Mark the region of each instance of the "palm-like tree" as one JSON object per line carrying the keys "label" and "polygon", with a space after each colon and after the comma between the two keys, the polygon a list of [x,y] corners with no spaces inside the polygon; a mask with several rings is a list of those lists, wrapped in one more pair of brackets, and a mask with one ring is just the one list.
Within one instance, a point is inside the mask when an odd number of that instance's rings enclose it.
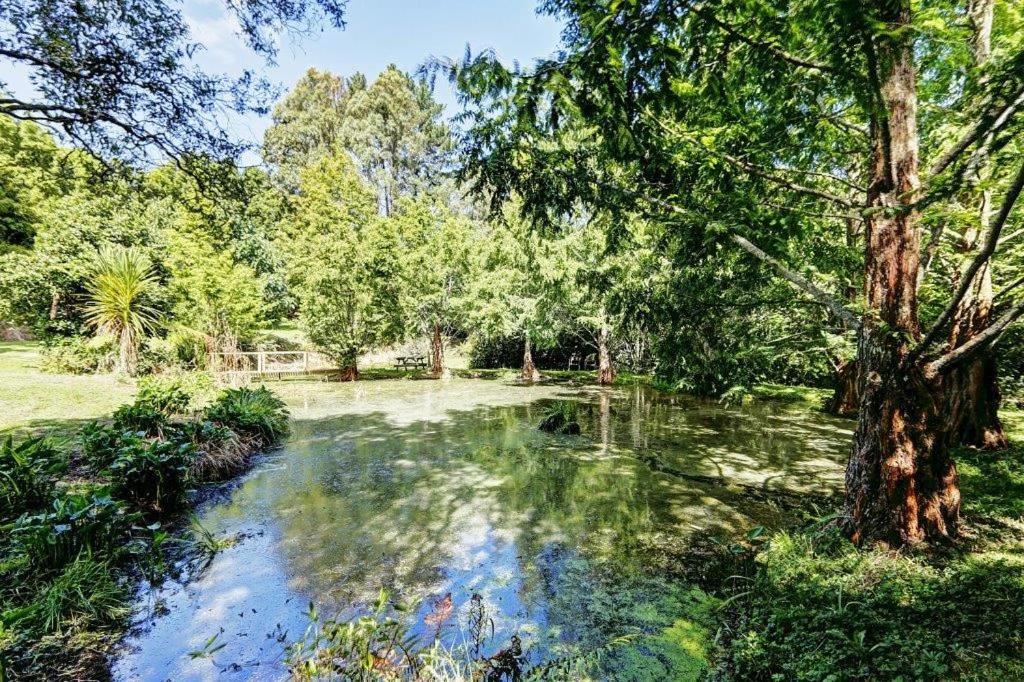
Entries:
{"label": "palm-like tree", "polygon": [[119,350],[116,371],[131,374],[135,371],[140,340],[156,323],[157,311],[146,303],[146,299],[158,285],[151,261],[143,252],[135,248],[106,247],[100,250],[92,279],[87,287],[89,302],[86,308],[86,321],[100,333],[110,334],[118,339]]}

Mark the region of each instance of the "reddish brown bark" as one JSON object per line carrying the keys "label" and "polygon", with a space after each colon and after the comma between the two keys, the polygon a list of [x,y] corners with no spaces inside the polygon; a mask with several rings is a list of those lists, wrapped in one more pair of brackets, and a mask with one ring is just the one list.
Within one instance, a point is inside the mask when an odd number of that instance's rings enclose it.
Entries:
{"label": "reddish brown bark", "polygon": [[834,392],[825,405],[825,411],[836,416],[851,417],[857,414],[860,400],[859,379],[859,366],[856,359],[839,363],[836,371]]}
{"label": "reddish brown bark", "polygon": [[609,348],[610,331],[606,323],[602,325],[598,335],[598,383],[602,385],[609,385],[613,383],[616,375],[615,369],[612,363]]}
{"label": "reddish brown bark", "polygon": [[[1000,449],[1008,445],[998,414],[1000,396],[996,363],[990,352],[985,352],[966,364],[953,370],[947,380],[948,412],[952,425],[953,441],[985,449]],[[993,294],[991,266],[985,263],[974,276],[970,287],[958,306],[952,322],[949,343],[951,349],[958,348],[985,330],[992,323]],[[959,274],[962,279],[968,263],[979,247],[980,236],[991,221],[991,191],[984,187],[987,174],[984,161],[987,155],[982,152],[967,172],[968,188],[962,201],[974,209],[975,218],[964,230],[959,249],[966,260]],[[971,46],[976,66],[982,67],[989,58],[994,5],[993,0],[972,0],[968,4],[968,16],[972,30]],[[961,281],[953,281],[953,291],[957,290]]]}
{"label": "reddish brown bark", "polygon": [[358,380],[359,374],[357,366],[354,362],[352,365],[342,368],[339,373],[339,381],[354,381]]}
{"label": "reddish brown bark", "polygon": [[877,0],[878,15],[890,29],[867,40],[866,54],[878,84],[871,122],[872,152],[868,198],[870,209],[866,223],[865,290],[868,312],[864,318],[858,349],[862,393],[854,445],[847,468],[844,524],[854,542],[880,541],[893,546],[952,537],[957,534],[960,500],[956,468],[949,454],[949,430],[942,414],[944,406],[942,387],[925,375],[918,363],[909,361],[912,344],[921,338],[917,307],[917,279],[919,264],[919,210],[912,205],[919,193],[915,71],[913,66],[909,0],[891,1]]}
{"label": "reddish brown bark", "polygon": [[540,375],[533,361],[529,335],[527,335],[524,344],[524,348],[523,363],[521,373],[521,378],[526,381],[533,382],[539,381]]}

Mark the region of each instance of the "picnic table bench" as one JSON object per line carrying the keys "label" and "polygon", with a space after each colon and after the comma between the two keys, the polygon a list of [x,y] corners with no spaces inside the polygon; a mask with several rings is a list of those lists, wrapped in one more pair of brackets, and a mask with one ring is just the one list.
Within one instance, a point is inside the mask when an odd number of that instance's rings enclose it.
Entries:
{"label": "picnic table bench", "polygon": [[397,356],[395,359],[395,369],[424,369],[428,366],[426,356],[422,355],[412,355],[408,356]]}

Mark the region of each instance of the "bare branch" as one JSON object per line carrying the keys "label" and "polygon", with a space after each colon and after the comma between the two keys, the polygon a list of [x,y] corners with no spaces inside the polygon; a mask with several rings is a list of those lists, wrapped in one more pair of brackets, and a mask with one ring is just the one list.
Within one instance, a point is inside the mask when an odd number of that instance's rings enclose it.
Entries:
{"label": "bare branch", "polygon": [[731,237],[734,242],[749,253],[772,266],[782,277],[826,307],[834,314],[854,328],[859,328],[861,323],[857,315],[803,276],[793,271],[749,241],[738,234],[733,233]]}

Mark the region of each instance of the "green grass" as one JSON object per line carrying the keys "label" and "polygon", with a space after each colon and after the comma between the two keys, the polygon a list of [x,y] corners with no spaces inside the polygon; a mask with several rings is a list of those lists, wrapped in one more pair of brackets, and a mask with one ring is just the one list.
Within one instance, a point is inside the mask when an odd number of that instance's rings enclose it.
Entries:
{"label": "green grass", "polygon": [[827,523],[775,533],[745,565],[746,576],[737,586],[724,582],[718,586],[730,606],[723,615],[724,645],[717,654],[720,675],[745,679],[1024,679],[1024,432],[1021,412],[1007,409],[1004,420],[1013,446],[997,453],[961,448],[955,453],[961,477],[963,534],[956,546],[909,548],[897,552],[879,548],[857,549]]}
{"label": "green grass", "polygon": [[135,393],[134,383],[119,380],[110,375],[53,375],[40,372],[40,345],[35,342],[0,342],[0,435],[13,435],[18,438],[45,433],[59,440],[66,439],[85,423],[108,415],[119,406],[130,401]]}

